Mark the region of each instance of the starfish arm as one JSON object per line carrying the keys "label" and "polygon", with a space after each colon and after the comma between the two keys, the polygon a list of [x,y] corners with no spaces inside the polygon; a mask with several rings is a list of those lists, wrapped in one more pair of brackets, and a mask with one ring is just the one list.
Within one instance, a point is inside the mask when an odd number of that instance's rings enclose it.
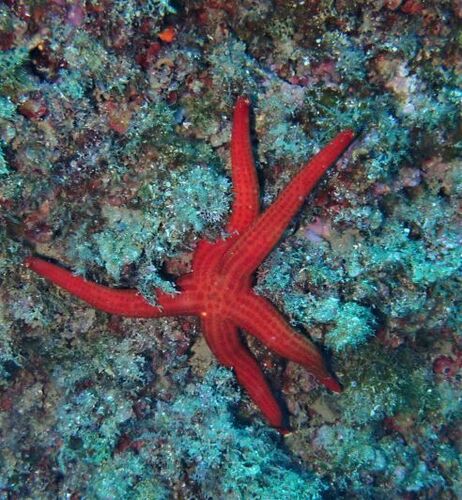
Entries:
{"label": "starfish arm", "polygon": [[338,382],[327,370],[323,359],[319,351],[313,343],[292,329],[282,316],[270,302],[251,292],[232,309],[232,320],[249,333],[257,338],[271,350],[283,357],[299,364],[312,373],[321,383],[334,392],[340,392],[341,388]]}
{"label": "starfish arm", "polygon": [[345,130],[339,134],[304,166],[279,195],[276,199],[236,241],[227,253],[223,265],[232,279],[236,279],[236,275],[252,274],[276,244],[293,217],[300,208],[307,196],[325,172],[347,148],[354,138],[354,133],[350,130]]}
{"label": "starfish arm", "polygon": [[260,409],[269,423],[283,434],[287,433],[284,424],[284,417],[281,408],[273,395],[269,386],[263,375],[257,362],[246,346],[241,342],[237,327],[230,322],[215,315],[210,315],[201,318],[204,335],[209,347],[220,363],[233,369],[239,383],[247,392],[253,401]]}
{"label": "starfish arm", "polygon": [[196,282],[204,279],[204,276],[216,269],[219,265],[223,255],[233,242],[236,236],[225,239],[227,240],[219,240],[215,242],[211,242],[203,239],[199,241],[193,256],[192,266],[194,278]]}
{"label": "starfish arm", "polygon": [[249,115],[249,100],[245,97],[239,97],[234,108],[231,147],[232,178],[234,198],[232,208],[232,213],[225,229],[230,233],[236,232],[240,233],[246,229],[255,219],[259,212],[259,186],[253,156],[250,138]]}
{"label": "starfish arm", "polygon": [[86,302],[95,308],[111,314],[115,314],[130,317],[155,317],[193,314],[195,307],[194,295],[186,292],[173,296],[158,292],[156,296],[159,306],[152,306],[135,290],[112,289],[86,280],[71,273],[71,272],[37,257],[30,257],[25,260],[25,265],[33,271]]}

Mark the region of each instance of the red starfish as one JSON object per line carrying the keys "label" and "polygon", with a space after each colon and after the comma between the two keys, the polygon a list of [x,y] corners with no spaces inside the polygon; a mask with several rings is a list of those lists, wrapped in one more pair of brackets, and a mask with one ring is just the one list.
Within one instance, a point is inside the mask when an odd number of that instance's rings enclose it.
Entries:
{"label": "red starfish", "polygon": [[299,172],[266,210],[260,214],[258,182],[252,154],[249,129],[249,101],[241,96],[237,101],[234,112],[231,146],[232,175],[234,198],[231,217],[226,227],[229,237],[214,242],[200,240],[193,256],[192,272],[179,278],[177,284],[182,292],[173,296],[156,290],[158,307],[151,305],[135,290],[114,289],[90,282],[38,257],[29,257],[25,262],[29,268],[98,309],[108,313],[131,317],[154,317],[184,315],[194,315],[200,318],[203,332],[208,345],[220,363],[233,369],[240,384],[244,387],[271,425],[283,433],[287,433],[282,411],[253,356],[240,338],[239,327],[254,336],[279,355],[303,366],[330,390],[337,392],[341,390],[339,383],[328,371],[318,350],[307,338],[293,330],[273,305],[252,290],[252,275],[278,241],[291,220],[320,178],[352,141],[355,135],[349,130],[342,131],[310,161]]}

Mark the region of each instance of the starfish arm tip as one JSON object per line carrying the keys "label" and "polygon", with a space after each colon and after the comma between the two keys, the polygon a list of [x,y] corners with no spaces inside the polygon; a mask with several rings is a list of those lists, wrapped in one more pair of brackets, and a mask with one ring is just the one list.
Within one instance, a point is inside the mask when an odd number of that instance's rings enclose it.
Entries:
{"label": "starfish arm tip", "polygon": [[244,106],[249,107],[250,105],[250,98],[245,94],[241,94],[243,95],[239,96],[236,102],[235,106],[238,107]]}
{"label": "starfish arm tip", "polygon": [[335,136],[334,141],[338,141],[337,144],[339,144],[339,154],[341,154],[342,150],[346,149],[355,138],[358,134],[352,129],[345,129],[338,133],[336,137]]}
{"label": "starfish arm tip", "polygon": [[332,376],[321,380],[322,384],[326,387],[331,391],[335,393],[341,393],[342,391],[342,387],[338,381],[333,377]]}
{"label": "starfish arm tip", "polygon": [[360,131],[352,129],[347,129],[347,131],[350,135],[352,140],[356,138],[359,135]]}
{"label": "starfish arm tip", "polygon": [[34,258],[30,256],[28,257],[26,257],[23,261],[24,266],[28,268],[30,268],[32,267],[34,262]]}
{"label": "starfish arm tip", "polygon": [[351,139],[352,139],[356,136],[356,132],[352,129],[347,129],[343,131],[345,135],[346,135]]}

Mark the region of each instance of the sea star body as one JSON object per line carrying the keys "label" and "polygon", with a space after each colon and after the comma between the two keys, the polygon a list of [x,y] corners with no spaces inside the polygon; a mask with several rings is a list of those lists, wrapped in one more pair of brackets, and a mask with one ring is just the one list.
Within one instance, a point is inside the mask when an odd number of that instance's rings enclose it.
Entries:
{"label": "sea star body", "polygon": [[306,164],[265,211],[260,212],[259,187],[252,152],[249,127],[249,101],[241,96],[236,103],[234,111],[231,145],[232,178],[234,196],[231,215],[226,227],[228,237],[212,242],[205,240],[199,242],[193,256],[192,272],[179,278],[177,284],[181,293],[170,295],[156,290],[157,306],[150,305],[136,290],[114,289],[90,282],[38,257],[28,257],[25,264],[32,270],[100,310],[117,315],[146,318],[166,316],[194,315],[199,317],[207,344],[220,363],[233,369],[239,382],[245,389],[271,425],[286,434],[285,417],[255,359],[241,339],[239,328],[254,336],[278,355],[302,365],[330,390],[340,392],[340,385],[326,368],[322,356],[313,343],[290,327],[286,320],[269,301],[252,290],[252,275],[279,240],[289,223],[319,179],[344,151],[355,137],[351,130],[342,131],[310,161]]}

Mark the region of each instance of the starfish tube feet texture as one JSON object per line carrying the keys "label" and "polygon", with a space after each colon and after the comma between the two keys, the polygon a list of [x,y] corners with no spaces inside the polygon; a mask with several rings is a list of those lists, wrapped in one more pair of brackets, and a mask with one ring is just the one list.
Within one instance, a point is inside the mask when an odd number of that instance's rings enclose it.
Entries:
{"label": "starfish tube feet texture", "polygon": [[233,190],[232,210],[226,229],[229,236],[216,241],[200,240],[194,252],[191,273],[178,278],[177,283],[181,293],[170,295],[156,289],[157,306],[151,305],[135,290],[114,289],[91,282],[39,257],[30,257],[24,262],[30,269],[94,307],[108,313],[131,317],[152,318],[165,316],[192,315],[200,318],[202,331],[209,347],[220,363],[233,369],[238,381],[261,411],[269,423],[283,434],[287,434],[286,417],[264,376],[256,360],[240,336],[240,329],[255,337],[278,355],[299,364],[314,375],[318,381],[332,391],[338,392],[342,389],[334,376],[327,370],[321,353],[309,339],[295,331],[269,301],[252,290],[252,278],[256,269],[279,241],[290,222],[320,178],[353,141],[355,135],[350,129],[341,132],[315,156],[305,164],[268,208],[261,213],[259,186],[251,147],[249,120],[249,99],[240,96],[237,100],[234,110],[231,143],[231,159]]}

